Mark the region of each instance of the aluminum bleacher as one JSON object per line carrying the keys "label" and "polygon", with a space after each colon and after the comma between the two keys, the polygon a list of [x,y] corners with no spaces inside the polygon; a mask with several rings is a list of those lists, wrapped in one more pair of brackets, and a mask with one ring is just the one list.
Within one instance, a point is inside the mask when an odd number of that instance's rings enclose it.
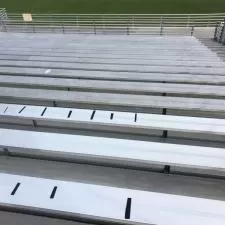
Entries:
{"label": "aluminum bleacher", "polygon": [[176,225],[185,224],[192,225],[223,224],[225,220],[225,148],[225,62],[194,37],[178,36],[160,36],[84,35],[0,33],[0,202],[0,211],[5,211],[43,217],[59,218],[64,222],[68,220],[79,221],[85,224],[141,224]]}

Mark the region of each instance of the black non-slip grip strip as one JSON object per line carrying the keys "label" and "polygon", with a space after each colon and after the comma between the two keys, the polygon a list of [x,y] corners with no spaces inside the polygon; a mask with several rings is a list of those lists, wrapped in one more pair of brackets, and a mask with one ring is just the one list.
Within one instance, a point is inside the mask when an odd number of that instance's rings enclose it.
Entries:
{"label": "black non-slip grip strip", "polygon": [[110,118],[112,121],[114,114],[114,113],[111,113]]}
{"label": "black non-slip grip strip", "polygon": [[72,113],[72,110],[70,110],[68,114],[67,118],[70,118]]}
{"label": "black non-slip grip strip", "polygon": [[5,108],[4,112],[5,114],[8,109],[8,107],[6,107],[6,110]]}
{"label": "black non-slip grip strip", "polygon": [[53,199],[55,195],[57,188],[57,186],[55,186],[52,191],[51,196],[50,194],[50,199]]}
{"label": "black non-slip grip strip", "polygon": [[18,189],[20,185],[20,183],[17,183],[12,192],[11,191],[11,195],[15,195],[15,194]]}
{"label": "black non-slip grip strip", "polygon": [[26,107],[25,105],[19,112],[19,115]]}
{"label": "black non-slip grip strip", "polygon": [[96,111],[94,110],[92,113],[90,120],[93,120],[94,116]]}
{"label": "black non-slip grip strip", "polygon": [[135,122],[137,122],[137,113],[135,113],[134,123]]}
{"label": "black non-slip grip strip", "polygon": [[131,203],[132,199],[131,198],[127,198],[127,202],[125,212],[125,219],[130,219],[131,209],[131,205],[132,201]]}
{"label": "black non-slip grip strip", "polygon": [[47,109],[47,107],[45,107],[45,108],[41,114],[41,116],[43,116]]}

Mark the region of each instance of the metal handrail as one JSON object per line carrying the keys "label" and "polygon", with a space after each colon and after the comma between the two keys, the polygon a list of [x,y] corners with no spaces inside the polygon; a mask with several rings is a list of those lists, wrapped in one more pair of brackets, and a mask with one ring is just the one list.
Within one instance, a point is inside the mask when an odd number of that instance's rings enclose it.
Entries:
{"label": "metal handrail", "polygon": [[190,34],[193,34],[193,27],[214,27],[219,21],[223,21],[225,17],[225,13],[205,14],[32,14],[32,22],[27,22],[23,20],[23,15],[16,13],[9,13],[6,18],[2,20],[4,27],[3,31],[9,31],[15,29],[22,32],[41,32],[54,31],[58,29],[62,30],[64,34],[67,30],[71,31],[73,28],[75,32],[80,32],[88,29],[95,34],[99,31],[105,30],[106,31],[115,29],[119,30],[123,30],[127,33],[135,33],[138,29],[142,29],[142,31],[146,29],[152,30],[159,29],[159,33],[163,35],[164,28],[187,28],[188,32],[190,31]]}
{"label": "metal handrail", "polygon": [[[223,15],[224,17],[225,13],[213,13],[197,14],[72,14],[66,13],[68,14],[63,14],[59,13],[61,14],[54,13],[48,14],[50,13],[37,13],[39,14],[32,13],[32,15],[50,15],[69,16],[73,15],[74,17],[74,15],[89,16],[95,16],[93,15],[102,16],[102,15],[109,16],[107,15],[112,16],[131,16],[135,15],[140,16],[138,15],[143,16],[150,16],[148,15],[157,16],[162,16],[166,15],[171,16],[189,16],[187,15],[194,16],[201,16],[216,15],[220,15],[218,16]],[[18,13],[9,13],[9,15],[21,15]]]}
{"label": "metal handrail", "polygon": [[59,25],[65,27],[77,25],[75,26],[79,27],[92,26],[96,27],[100,26],[105,27],[124,27],[128,28],[149,27],[166,27],[164,26],[173,27],[200,27],[198,26],[205,27],[215,26],[218,21],[222,21],[225,16],[225,13],[205,14],[141,14],[32,14],[33,22],[24,22],[23,19],[22,14],[13,14],[9,13],[7,20],[3,21],[6,26],[14,25],[27,26],[40,26],[40,25],[52,27],[54,25]]}

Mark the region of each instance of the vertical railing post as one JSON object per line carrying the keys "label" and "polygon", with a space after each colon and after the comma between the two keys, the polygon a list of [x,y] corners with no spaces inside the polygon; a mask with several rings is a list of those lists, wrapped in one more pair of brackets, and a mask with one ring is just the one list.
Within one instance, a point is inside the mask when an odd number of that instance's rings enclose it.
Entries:
{"label": "vertical railing post", "polygon": [[0,27],[2,30],[3,26],[3,22],[2,24],[3,18],[3,10],[0,9]]}
{"label": "vertical railing post", "polygon": [[223,27],[223,30],[221,34],[220,42],[223,46],[224,44],[225,37],[224,39],[225,33],[225,29]]}
{"label": "vertical railing post", "polygon": [[221,41],[222,45],[225,45],[225,30],[224,28],[223,35]]}
{"label": "vertical railing post", "polygon": [[8,17],[6,13],[6,16],[3,17],[3,22],[2,20],[3,24],[3,25],[5,32],[8,32],[7,25],[5,22],[6,19],[7,21]]}
{"label": "vertical railing post", "polygon": [[93,26],[94,33],[96,36],[96,25],[94,21]]}
{"label": "vertical railing post", "polygon": [[[0,26],[3,31],[3,21],[4,19],[2,14],[1,14],[0,15]],[[0,14],[1,12],[0,10]]]}
{"label": "vertical railing post", "polygon": [[163,29],[164,21],[163,16],[161,16],[160,23],[160,36],[164,35],[163,34]]}
{"label": "vertical railing post", "polygon": [[132,16],[132,27],[134,30],[134,16]]}
{"label": "vertical railing post", "polygon": [[3,25],[6,33],[7,32],[8,32],[7,26],[3,20]]}
{"label": "vertical railing post", "polygon": [[194,34],[194,26],[192,26],[191,31],[191,36],[195,35]]}
{"label": "vertical railing post", "polygon": [[209,27],[211,19],[211,17],[212,16],[208,15],[208,20],[207,27]]}
{"label": "vertical railing post", "polygon": [[27,22],[25,21],[23,21],[23,29],[27,31]]}
{"label": "vertical railing post", "polygon": [[33,25],[33,33],[35,33],[35,25],[32,21]]}
{"label": "vertical railing post", "polygon": [[4,21],[3,19],[2,21],[3,31],[6,32],[7,32],[7,26]]}
{"label": "vertical railing post", "polygon": [[63,34],[64,32],[65,34],[64,26],[65,25],[61,24]]}
{"label": "vertical railing post", "polygon": [[164,35],[163,34],[163,24],[162,22],[160,29],[160,36]]}
{"label": "vertical railing post", "polygon": [[51,26],[52,30],[51,28],[53,34],[53,16],[51,15],[50,19],[51,17]]}
{"label": "vertical railing post", "polygon": [[190,25],[190,15],[188,15],[187,22],[187,27],[191,26]]}
{"label": "vertical railing post", "polygon": [[102,25],[103,33],[105,33],[105,18],[103,14],[102,16]]}
{"label": "vertical railing post", "polygon": [[129,24],[127,24],[127,35],[131,34],[130,33],[129,28]]}
{"label": "vertical railing post", "polygon": [[163,35],[163,31],[164,21],[163,17],[161,17],[160,28],[160,36],[162,36]]}
{"label": "vertical railing post", "polygon": [[78,29],[79,25],[79,20],[77,15],[76,17],[76,26]]}
{"label": "vertical railing post", "polygon": [[224,44],[225,37],[224,39],[225,35],[225,18],[224,21],[221,33],[219,42],[223,44],[224,46],[225,42]]}
{"label": "vertical railing post", "polygon": [[217,41],[217,31],[218,33],[219,22],[217,22],[216,25],[214,33],[214,40]]}
{"label": "vertical railing post", "polygon": [[222,39],[224,35],[225,27],[225,20],[224,18],[224,22],[221,33],[218,41],[221,43]]}

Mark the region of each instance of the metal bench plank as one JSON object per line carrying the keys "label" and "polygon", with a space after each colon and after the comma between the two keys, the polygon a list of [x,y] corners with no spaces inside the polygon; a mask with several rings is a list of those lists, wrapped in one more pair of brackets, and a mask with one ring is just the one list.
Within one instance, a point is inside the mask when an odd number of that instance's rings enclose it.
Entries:
{"label": "metal bench plank", "polygon": [[181,132],[198,133],[220,135],[225,135],[225,119],[218,119],[194,117],[188,117],[164,115],[124,112],[112,111],[90,110],[84,109],[64,108],[37,106],[7,104],[0,104],[0,118],[2,122],[14,123],[15,118],[18,122],[20,119],[22,125],[24,120],[35,120],[38,125],[44,124],[45,125],[51,124],[52,126],[67,127],[76,127],[84,128],[88,124],[87,128],[100,129],[99,127],[105,126],[105,130],[110,131],[112,128],[120,132],[122,127],[128,132],[142,133],[145,129],[147,133],[150,130],[164,130]]}
{"label": "metal bench plank", "polygon": [[0,142],[0,146],[7,149],[12,154],[20,155],[39,156],[47,158],[53,158],[55,157],[64,160],[83,161],[113,166],[117,166],[122,164],[124,168],[128,167],[149,168],[159,168],[162,172],[165,165],[171,165],[170,173],[177,172],[175,171],[210,175],[225,176],[224,173],[225,163],[224,165],[225,152],[223,148],[216,148],[162,143],[128,140],[111,138],[61,134],[41,132],[28,131],[4,129],[0,129],[1,138]]}
{"label": "metal bench plank", "polygon": [[[67,212],[75,218],[89,219],[93,221],[120,222],[124,224],[131,222],[137,222],[149,224],[179,225],[182,220],[184,225],[208,225],[222,223],[225,219],[224,215],[225,203],[222,201],[188,197],[151,192],[104,186],[56,180],[22,176],[2,173],[0,176],[1,180],[0,189],[1,205],[15,208],[18,206],[38,211],[53,212],[60,214]],[[20,186],[14,195],[10,196],[11,190],[14,188],[18,181],[20,181]],[[54,187],[58,187],[53,199],[48,197]],[[127,203],[128,198],[130,198],[130,208],[129,213],[126,213]],[[148,212],[149,207],[153,213]],[[98,207],[100,205],[105,207]]]}
{"label": "metal bench plank", "polygon": [[42,56],[19,56],[11,55],[13,56],[5,55],[0,55],[0,60],[13,60],[18,61],[22,60],[27,61],[35,61],[56,62],[61,62],[74,63],[99,64],[120,65],[133,65],[164,66],[174,66],[191,67],[189,66],[198,67],[208,67],[206,68],[213,67],[221,68],[225,67],[225,63],[220,61],[206,61],[204,62],[196,60],[184,61],[179,61],[173,60],[173,57],[167,60],[148,60],[148,61],[140,59],[118,59],[96,58],[79,58],[76,56],[72,58],[66,57],[67,58],[60,56],[62,57]]}
{"label": "metal bench plank", "polygon": [[61,69],[32,68],[12,67],[0,67],[0,74],[6,75],[7,74],[17,76],[21,75],[26,76],[44,77],[63,78],[80,79],[103,80],[127,81],[151,82],[157,81],[161,82],[174,83],[194,83],[215,84],[225,84],[225,76],[211,75],[187,74],[180,74],[158,73],[148,73],[126,72],[122,72],[100,71],[92,71]]}
{"label": "metal bench plank", "polygon": [[157,72],[172,73],[186,73],[191,74],[195,73],[202,74],[206,74],[224,75],[225,69],[225,68],[216,68],[208,67],[210,68],[202,67],[182,67],[160,66],[152,66],[140,65],[142,66],[134,65],[120,65],[114,66],[116,65],[98,64],[92,64],[72,63],[68,63],[64,62],[59,64],[60,63],[54,62],[46,62],[30,61],[32,62],[26,61],[10,61],[6,60],[4,61],[0,61],[0,66],[10,66],[34,68],[38,68],[61,69],[68,69],[96,71],[105,71],[126,72],[130,72],[153,73]]}
{"label": "metal bench plank", "polygon": [[198,95],[221,96],[225,96],[225,88],[222,86],[199,85],[187,84],[181,84],[159,83],[130,82],[118,81],[107,81],[85,80],[64,79],[56,78],[44,78],[36,77],[14,76],[0,76],[0,85],[6,86],[19,87],[39,88],[58,89],[58,88],[66,90],[69,88],[71,90],[77,90],[97,92],[116,93],[141,94],[147,94],[156,93],[160,94],[165,93],[171,93],[187,95]]}
{"label": "metal bench plank", "polygon": [[133,95],[119,94],[99,93],[77,92],[61,91],[51,90],[47,90],[16,88],[10,88],[0,87],[0,98],[5,99],[23,102],[27,100],[32,101],[43,101],[60,103],[61,102],[67,104],[68,106],[72,106],[75,104],[89,104],[102,107],[111,106],[122,106],[125,108],[132,107],[141,109],[150,108],[164,108],[186,110],[194,110],[210,112],[225,112],[225,100],[211,99],[189,98],[176,97],[156,96]]}
{"label": "metal bench plank", "polygon": [[171,60],[171,56],[174,61],[184,62],[189,61],[209,62],[223,62],[220,58],[213,56],[202,55],[201,57],[192,55],[192,56],[187,55],[177,56],[179,55],[159,54],[149,55],[143,54],[143,55],[122,54],[116,54],[104,53],[100,54],[94,53],[89,53],[88,55],[84,53],[68,52],[57,52],[51,51],[47,52],[47,51],[24,49],[21,51],[14,50],[9,48],[5,49],[4,50],[4,51],[0,53],[1,56],[13,56],[11,55],[18,56],[46,56],[58,58],[64,57],[66,58],[70,58],[91,59],[112,59],[137,60],[142,62],[145,64],[152,60],[159,60],[164,61]]}

